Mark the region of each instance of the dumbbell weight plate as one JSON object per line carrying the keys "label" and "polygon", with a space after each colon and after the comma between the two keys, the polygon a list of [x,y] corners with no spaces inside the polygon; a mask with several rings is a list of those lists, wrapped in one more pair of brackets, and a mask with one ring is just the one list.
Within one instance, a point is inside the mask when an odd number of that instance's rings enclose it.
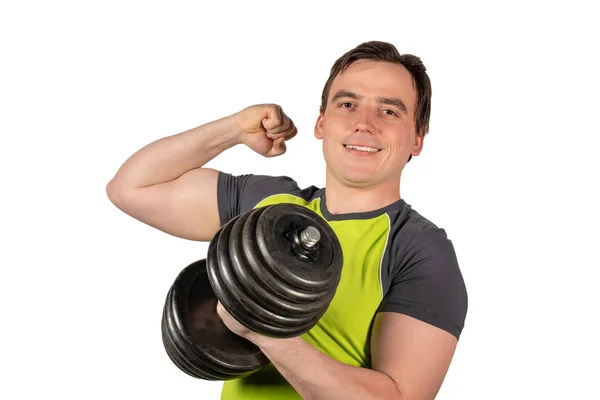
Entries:
{"label": "dumbbell weight plate", "polygon": [[275,336],[280,338],[298,336],[314,325],[320,316],[315,314],[296,317],[276,313],[266,307],[261,306],[250,294],[244,291],[244,287],[232,266],[234,259],[232,255],[236,246],[231,242],[235,239],[232,233],[232,228],[237,224],[242,224],[249,214],[244,214],[234,218],[222,227],[216,235],[217,239],[212,241],[208,249],[208,272],[210,281],[214,291],[223,305],[233,317],[249,329],[256,332],[270,336]]}
{"label": "dumbbell weight plate", "polygon": [[[186,373],[205,379],[225,380],[253,373],[268,364],[268,360],[257,346],[233,333],[225,326],[216,312],[217,299],[207,278],[206,260],[200,260],[191,264],[180,273],[171,288],[165,307],[164,325],[170,340],[165,340],[165,347],[174,363]],[[179,351],[174,353],[173,346]]]}
{"label": "dumbbell weight plate", "polygon": [[[256,224],[256,247],[265,260],[265,265],[281,280],[302,290],[319,293],[329,293],[328,289],[335,290],[339,282],[342,265],[342,251],[341,246],[332,228],[316,213],[306,208],[292,204],[278,204],[277,206],[267,207],[260,215]],[[317,228],[320,233],[316,258],[312,261],[301,259],[294,254],[290,245],[288,236],[292,232],[306,229],[310,226]]]}
{"label": "dumbbell weight plate", "polygon": [[[256,209],[233,218],[219,230],[209,245],[207,258],[209,279],[215,293],[223,305],[236,320],[255,332],[276,337],[291,337],[303,334],[315,325],[323,314],[334,295],[341,273],[342,261],[341,248],[332,230],[322,218],[315,213],[301,206],[292,204],[279,204]],[[319,230],[322,240],[318,242],[313,257],[303,258],[294,252],[293,235],[309,227]]]}
{"label": "dumbbell weight plate", "polygon": [[[248,240],[256,235],[256,227],[259,217],[266,208],[259,208],[249,212],[246,220],[238,221],[234,224],[230,241],[233,267],[245,288],[255,299],[263,305],[286,315],[295,316],[313,315],[324,307],[330,302],[333,295],[333,290],[330,296],[323,296],[323,293],[315,290],[305,290],[288,284],[270,271],[270,269],[265,267],[266,262],[256,245],[257,240]],[[278,268],[285,268],[285,265]]]}
{"label": "dumbbell weight plate", "polygon": [[206,380],[218,380],[222,378],[216,375],[210,367],[193,353],[193,346],[189,341],[186,336],[183,336],[177,327],[178,325],[171,309],[172,289],[168,292],[167,301],[163,310],[163,317],[161,327],[163,344],[166,351],[172,362],[181,370],[190,376]]}

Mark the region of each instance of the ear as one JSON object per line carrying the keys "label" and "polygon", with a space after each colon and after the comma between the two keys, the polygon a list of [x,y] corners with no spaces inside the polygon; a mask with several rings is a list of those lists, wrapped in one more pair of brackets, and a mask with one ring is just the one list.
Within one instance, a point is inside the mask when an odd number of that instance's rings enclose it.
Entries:
{"label": "ear", "polygon": [[424,139],[424,135],[416,135],[415,138],[411,151],[411,155],[413,156],[417,156],[421,153],[423,146]]}
{"label": "ear", "polygon": [[318,139],[323,139],[323,113],[320,113],[317,119],[314,130],[314,136]]}

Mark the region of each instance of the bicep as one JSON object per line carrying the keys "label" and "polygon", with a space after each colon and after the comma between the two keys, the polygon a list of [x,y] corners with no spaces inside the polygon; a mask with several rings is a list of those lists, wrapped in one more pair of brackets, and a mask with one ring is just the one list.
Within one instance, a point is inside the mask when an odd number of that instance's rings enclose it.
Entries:
{"label": "bicep", "polygon": [[393,312],[381,312],[376,315],[371,338],[372,369],[384,373],[393,380],[401,393],[403,399],[434,399],[440,388],[448,370],[457,345],[457,338],[453,335],[444,330],[407,315]]}
{"label": "bicep", "polygon": [[417,398],[433,399],[440,388],[448,370],[464,325],[468,306],[467,291],[453,246],[442,231],[437,230],[417,238],[411,247],[404,252],[405,256],[398,258],[394,276],[375,318],[372,336],[372,367],[390,376],[407,399]]}
{"label": "bicep", "polygon": [[199,168],[187,172],[178,178],[172,181],[147,187],[136,189],[120,194],[120,198],[115,202],[116,206],[129,215],[144,223],[171,235],[187,239],[201,241],[209,241],[216,233],[220,226],[217,198],[218,171],[206,168]]}

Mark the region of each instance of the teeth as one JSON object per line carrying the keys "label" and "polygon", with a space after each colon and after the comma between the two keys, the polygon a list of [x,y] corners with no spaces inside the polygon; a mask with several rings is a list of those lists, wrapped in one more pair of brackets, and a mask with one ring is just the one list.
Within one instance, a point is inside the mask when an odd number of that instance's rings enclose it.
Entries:
{"label": "teeth", "polygon": [[346,145],[347,148],[353,149],[361,151],[370,152],[375,152],[379,151],[379,149],[363,146],[358,146]]}

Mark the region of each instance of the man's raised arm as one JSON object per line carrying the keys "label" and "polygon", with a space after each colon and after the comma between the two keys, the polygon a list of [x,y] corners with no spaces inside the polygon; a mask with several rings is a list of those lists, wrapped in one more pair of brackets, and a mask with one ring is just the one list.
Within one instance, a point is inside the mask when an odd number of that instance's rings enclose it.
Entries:
{"label": "man's raised arm", "polygon": [[244,109],[237,113],[178,134],[162,138],[143,147],[127,159],[106,187],[107,195],[113,204],[127,214],[140,221],[172,235],[192,240],[209,241],[220,227],[216,194],[218,171],[202,167],[224,151],[243,142],[253,150],[268,157],[277,156],[285,152],[284,140],[291,138],[297,133],[293,123],[276,105],[255,105]]}

